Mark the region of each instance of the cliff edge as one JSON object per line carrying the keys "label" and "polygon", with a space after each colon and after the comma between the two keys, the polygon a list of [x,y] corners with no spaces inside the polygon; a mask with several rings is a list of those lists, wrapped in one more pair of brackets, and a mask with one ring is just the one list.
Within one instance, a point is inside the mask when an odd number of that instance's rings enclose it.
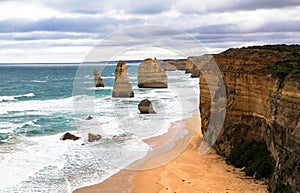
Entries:
{"label": "cliff edge", "polygon": [[[271,45],[269,46],[258,46],[236,49],[230,49],[219,54],[213,56],[221,71],[226,88],[227,98],[227,105],[225,121],[222,129],[222,133],[218,138],[214,146],[218,153],[222,154],[226,157],[231,156],[233,149],[246,143],[251,141],[264,142],[275,163],[270,176],[269,187],[270,192],[300,192],[300,88],[300,45]],[[205,133],[208,125],[211,111],[211,95],[204,77],[200,73],[200,107],[202,127],[202,132]]]}

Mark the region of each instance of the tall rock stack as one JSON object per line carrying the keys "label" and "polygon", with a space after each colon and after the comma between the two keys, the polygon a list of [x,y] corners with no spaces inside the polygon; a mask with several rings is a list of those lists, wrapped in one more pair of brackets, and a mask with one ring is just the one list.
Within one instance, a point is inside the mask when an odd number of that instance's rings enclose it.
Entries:
{"label": "tall rock stack", "polygon": [[104,87],[104,84],[103,79],[102,79],[98,70],[94,69],[94,76],[95,86],[98,87]]}
{"label": "tall rock stack", "polygon": [[128,77],[126,65],[124,61],[119,61],[116,68],[115,73],[115,83],[113,89],[112,97],[121,97],[119,98],[125,97],[123,98],[130,97],[134,97],[134,93],[132,89],[132,86],[129,80],[129,77]]}
{"label": "tall rock stack", "polygon": [[138,87],[141,88],[167,88],[168,86],[168,79],[167,75],[165,71],[160,65],[157,60],[152,60],[151,58],[147,58],[149,59],[146,59],[140,64],[138,72]]}

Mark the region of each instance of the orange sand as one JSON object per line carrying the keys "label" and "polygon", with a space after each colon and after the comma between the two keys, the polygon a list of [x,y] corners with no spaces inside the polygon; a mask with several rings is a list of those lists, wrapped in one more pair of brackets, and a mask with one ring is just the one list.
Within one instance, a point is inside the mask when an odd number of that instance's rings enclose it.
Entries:
{"label": "orange sand", "polygon": [[[200,128],[198,128],[190,143],[184,152],[168,163],[162,166],[152,169],[136,171],[123,170],[103,182],[99,184],[79,189],[74,192],[75,193],[151,193],[223,193],[266,193],[267,191],[266,181],[257,180],[247,177],[240,170],[226,164],[223,158],[215,153],[216,152],[212,149],[206,154],[201,156],[198,152],[198,148],[202,137],[201,134]],[[200,121],[198,117],[195,117],[184,120],[186,129],[191,129],[196,121]],[[163,155],[160,155],[145,161],[144,166],[156,159],[158,159]],[[151,138],[148,142],[150,142],[150,146],[154,144],[157,145],[157,140],[155,143],[155,138]],[[156,140],[162,139],[165,140],[163,135]],[[170,135],[169,133],[164,136]],[[179,144],[180,140],[175,147]]]}

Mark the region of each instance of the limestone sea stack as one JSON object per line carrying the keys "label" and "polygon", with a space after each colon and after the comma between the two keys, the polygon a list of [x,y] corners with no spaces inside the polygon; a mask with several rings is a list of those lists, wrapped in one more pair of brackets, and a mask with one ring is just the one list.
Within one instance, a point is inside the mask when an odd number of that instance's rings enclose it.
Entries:
{"label": "limestone sea stack", "polygon": [[160,65],[157,60],[153,60],[150,58],[146,59],[140,64],[138,71],[138,87],[141,88],[167,88],[168,86],[168,79],[167,75],[165,71]]}
{"label": "limestone sea stack", "polygon": [[134,97],[134,93],[132,89],[132,85],[129,80],[129,77],[128,77],[126,65],[124,61],[119,61],[116,68],[115,73],[115,81],[113,89],[112,97],[120,98],[133,97]]}
{"label": "limestone sea stack", "polygon": [[104,87],[104,84],[103,79],[102,79],[98,70],[94,69],[94,76],[95,86],[98,87]]}
{"label": "limestone sea stack", "polygon": [[139,103],[138,108],[141,114],[147,114],[154,113],[154,114],[156,113],[153,108],[152,103],[150,100],[146,99],[143,100]]}

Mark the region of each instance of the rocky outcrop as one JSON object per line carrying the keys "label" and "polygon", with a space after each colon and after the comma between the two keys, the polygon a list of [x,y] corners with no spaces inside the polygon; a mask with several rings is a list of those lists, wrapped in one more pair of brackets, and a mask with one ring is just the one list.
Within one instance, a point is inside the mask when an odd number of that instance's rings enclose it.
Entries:
{"label": "rocky outcrop", "polygon": [[99,70],[98,72],[95,68],[94,71],[94,76],[95,86],[98,87],[104,87],[104,83],[103,80],[100,75]]}
{"label": "rocky outcrop", "polygon": [[115,81],[113,89],[112,97],[118,97],[123,98],[130,97],[134,97],[134,92],[133,92],[131,83],[130,83],[125,62],[121,61],[119,61],[116,68],[115,73]]}
{"label": "rocky outcrop", "polygon": [[61,140],[71,140],[75,141],[81,138],[79,137],[78,137],[68,132],[64,134],[60,139]]}
{"label": "rocky outcrop", "polygon": [[138,108],[141,114],[145,114],[156,113],[153,108],[152,102],[150,100],[146,99],[143,100],[139,103]]}
{"label": "rocky outcrop", "polygon": [[207,64],[211,61],[211,55],[205,55],[201,56],[198,56],[188,57],[188,60],[192,61],[193,65],[191,72],[192,73],[191,76],[193,78],[199,78],[200,74],[200,70],[201,66],[205,66]]}
{"label": "rocky outcrop", "polygon": [[91,116],[89,116],[85,119],[88,120],[92,120],[94,118]]}
{"label": "rocky outcrop", "polygon": [[88,133],[88,142],[92,142],[97,141],[101,139],[101,135],[92,133]]}
{"label": "rocky outcrop", "polygon": [[[233,148],[238,145],[253,140],[257,141],[262,140],[267,144],[268,149],[276,162],[274,173],[269,183],[270,192],[300,192],[300,174],[300,83],[300,46],[294,46],[277,45],[273,46],[254,47],[237,49],[231,49],[213,56],[222,73],[226,88],[227,98],[227,103],[226,116],[221,135],[218,138],[214,146],[218,153],[228,156]],[[207,128],[210,120],[211,108],[211,94],[204,76],[200,75],[200,105],[202,128],[203,133],[208,133]],[[219,98],[216,94],[215,98]]]}
{"label": "rocky outcrop", "polygon": [[175,71],[176,70],[176,66],[172,65],[174,64],[173,60],[164,60],[160,62],[160,66],[166,71]]}
{"label": "rocky outcrop", "polygon": [[145,59],[140,65],[138,71],[138,87],[141,88],[167,88],[168,86],[168,79],[167,75],[165,71],[160,65],[157,60],[153,60],[149,58],[147,59]]}
{"label": "rocky outcrop", "polygon": [[182,70],[187,72],[185,73],[192,73],[192,71],[194,64],[191,60],[187,59],[177,59],[179,60],[175,60],[171,61],[171,64],[176,67],[177,70]]}

